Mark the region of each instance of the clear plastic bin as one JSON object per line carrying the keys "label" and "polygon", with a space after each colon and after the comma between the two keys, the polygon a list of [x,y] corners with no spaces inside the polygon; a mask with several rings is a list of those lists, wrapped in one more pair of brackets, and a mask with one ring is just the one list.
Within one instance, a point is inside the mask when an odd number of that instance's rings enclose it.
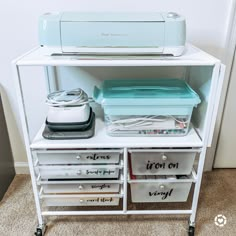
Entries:
{"label": "clear plastic bin", "polygon": [[187,134],[189,128],[190,120],[190,116],[159,116],[155,115],[145,116],[110,116],[105,113],[105,120],[107,133],[111,136],[183,136]]}
{"label": "clear plastic bin", "polygon": [[94,100],[102,105],[104,110],[107,133],[113,136],[181,136],[186,135],[188,131],[192,113],[194,106],[200,103],[200,98],[190,87],[185,81],[178,79],[153,79],[151,80],[110,80],[104,81],[101,89],[95,87],[94,92]]}
{"label": "clear plastic bin", "polygon": [[138,176],[133,176],[131,173],[131,179],[127,182],[129,182],[131,191],[131,198],[132,202],[136,203],[153,202],[183,202],[187,201],[192,184],[192,180],[191,176],[152,176],[144,176],[146,175]]}
{"label": "clear plastic bin", "polygon": [[135,182],[130,183],[131,189],[131,196],[132,202],[183,202],[187,201],[188,197],[191,187],[192,183],[190,182],[177,182],[179,181],[167,183],[163,183],[159,181],[160,182],[152,183],[148,182],[144,183],[133,183]]}

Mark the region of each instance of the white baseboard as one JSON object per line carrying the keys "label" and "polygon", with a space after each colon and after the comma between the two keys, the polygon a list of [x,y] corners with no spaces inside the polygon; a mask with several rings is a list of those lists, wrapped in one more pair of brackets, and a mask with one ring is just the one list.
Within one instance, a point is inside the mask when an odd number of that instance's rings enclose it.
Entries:
{"label": "white baseboard", "polygon": [[30,174],[29,170],[29,166],[27,162],[15,162],[14,166],[15,166],[16,175],[17,174]]}

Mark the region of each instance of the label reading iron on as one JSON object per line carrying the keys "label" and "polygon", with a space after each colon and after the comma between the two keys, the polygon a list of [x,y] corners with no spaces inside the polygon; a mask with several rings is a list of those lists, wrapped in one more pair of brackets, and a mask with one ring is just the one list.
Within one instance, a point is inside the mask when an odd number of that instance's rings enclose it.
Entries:
{"label": "label reading iron on", "polygon": [[174,163],[167,163],[169,164],[165,163],[155,162],[148,161],[146,165],[146,170],[161,169],[177,169],[179,168],[179,164],[178,162]]}

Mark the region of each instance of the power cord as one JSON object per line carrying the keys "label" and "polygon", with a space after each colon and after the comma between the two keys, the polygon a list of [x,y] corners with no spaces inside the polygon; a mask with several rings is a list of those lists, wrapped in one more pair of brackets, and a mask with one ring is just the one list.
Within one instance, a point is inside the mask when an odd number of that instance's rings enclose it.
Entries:
{"label": "power cord", "polygon": [[106,119],[109,125],[110,125],[109,130],[113,132],[116,131],[124,129],[128,129],[137,127],[146,127],[155,126],[155,123],[158,122],[172,121],[176,121],[177,123],[185,125],[185,124],[189,123],[189,120],[187,119],[180,120],[173,116],[159,116],[153,115],[155,116],[142,116],[133,118],[129,118],[113,120],[108,116],[106,116]]}
{"label": "power cord", "polygon": [[90,99],[88,96],[82,89],[78,88],[76,89],[59,91],[51,93],[47,96],[46,103],[49,106],[55,107],[60,106],[78,106],[83,105],[89,103],[93,101],[91,97]]}

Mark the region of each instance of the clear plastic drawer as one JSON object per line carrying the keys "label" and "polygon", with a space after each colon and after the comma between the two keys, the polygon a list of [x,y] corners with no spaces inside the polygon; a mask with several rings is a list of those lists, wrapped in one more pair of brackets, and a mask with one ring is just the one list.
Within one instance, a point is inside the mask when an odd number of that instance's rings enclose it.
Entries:
{"label": "clear plastic drawer", "polygon": [[197,150],[166,150],[144,149],[131,149],[129,150],[131,161],[131,167],[133,175],[176,175],[183,174],[187,175],[190,174],[192,169]]}
{"label": "clear plastic drawer", "polygon": [[46,193],[118,193],[120,190],[120,185],[119,183],[101,182],[98,181],[91,183],[82,182],[78,183],[67,183],[67,181],[64,181],[64,183],[52,183],[48,184],[48,183],[42,185],[43,187],[43,192]]}
{"label": "clear plastic drawer", "polygon": [[70,151],[66,150],[50,151],[34,151],[34,157],[38,160],[39,164],[44,164],[42,165],[51,164],[114,164],[119,163],[122,150],[118,149],[105,150],[99,149],[96,149],[92,150],[76,150]]}
{"label": "clear plastic drawer", "polygon": [[60,197],[55,195],[54,197],[47,198],[47,196],[44,200],[45,205],[50,206],[114,206],[119,205],[120,198],[118,197],[107,196],[105,197],[95,197],[97,196],[91,197],[82,197],[78,196],[74,197],[66,196]]}
{"label": "clear plastic drawer", "polygon": [[133,179],[129,180],[131,192],[131,196],[132,202],[182,202],[187,201],[188,197],[191,187],[192,183],[194,180],[189,177],[185,179],[145,179],[143,176],[143,179]]}
{"label": "clear plastic drawer", "polygon": [[121,167],[122,166],[116,165],[95,165],[75,166],[71,165],[65,166],[61,165],[63,166],[39,166],[35,167],[36,173],[40,175],[41,179],[108,179],[106,178],[113,179],[117,179],[119,176],[119,171]]}

